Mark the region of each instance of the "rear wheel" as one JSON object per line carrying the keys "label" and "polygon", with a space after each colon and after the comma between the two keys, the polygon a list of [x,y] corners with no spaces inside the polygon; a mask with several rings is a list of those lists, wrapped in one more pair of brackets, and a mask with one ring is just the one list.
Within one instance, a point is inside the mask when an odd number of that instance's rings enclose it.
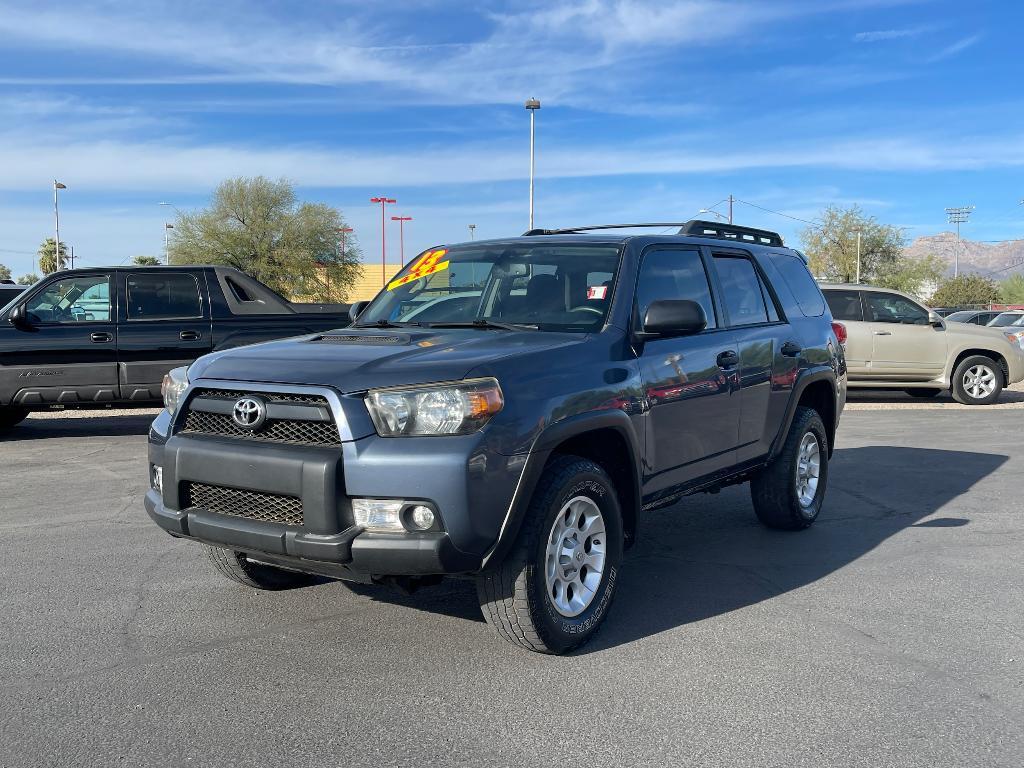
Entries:
{"label": "rear wheel", "polygon": [[917,398],[933,398],[940,394],[942,390],[933,388],[910,388],[905,390],[908,395]]}
{"label": "rear wheel", "polygon": [[604,469],[589,460],[573,456],[562,456],[550,463],[537,487],[513,549],[504,561],[477,577],[478,598],[486,619],[504,639],[522,648],[545,653],[565,653],[587,642],[597,631],[607,613],[614,594],[623,547],[622,516],[615,490]]}
{"label": "rear wheel", "polygon": [[21,408],[7,406],[9,407],[0,407],[0,430],[6,430],[15,426],[25,419],[30,414],[28,410]]}
{"label": "rear wheel", "polygon": [[287,570],[251,560],[244,553],[205,545],[207,556],[218,572],[231,580],[249,587],[266,590],[281,590],[309,585],[315,581],[315,577],[302,573]]}
{"label": "rear wheel", "polygon": [[768,527],[787,530],[799,530],[811,526],[820,512],[827,485],[828,471],[828,446],[826,429],[817,411],[807,407],[798,407],[785,442],[777,457],[754,477],[751,483],[751,494],[755,512],[760,521]]}
{"label": "rear wheel", "polygon": [[969,405],[985,405],[994,403],[999,397],[1003,388],[1002,370],[998,364],[990,358],[978,355],[965,358],[957,367],[953,375],[952,395],[958,402]]}

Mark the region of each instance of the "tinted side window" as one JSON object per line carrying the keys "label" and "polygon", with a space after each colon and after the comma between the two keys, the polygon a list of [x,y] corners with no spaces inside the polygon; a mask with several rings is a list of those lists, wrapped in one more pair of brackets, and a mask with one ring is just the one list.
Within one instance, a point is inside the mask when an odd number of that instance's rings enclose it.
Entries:
{"label": "tinted side window", "polygon": [[817,317],[823,315],[825,303],[822,297],[822,293],[805,263],[799,258],[787,255],[775,258],[774,262],[794,295],[803,314],[808,317]]}
{"label": "tinted side window", "polygon": [[928,325],[928,312],[910,300],[897,294],[865,292],[867,319],[874,322],[879,322]]}
{"label": "tinted side window", "polygon": [[644,317],[651,301],[667,299],[687,299],[698,302],[706,312],[708,330],[716,327],[716,317],[707,276],[699,252],[690,250],[655,250],[645,254],[640,271],[637,287],[637,306],[640,319]]}
{"label": "tinted side window", "polygon": [[202,308],[198,283],[194,275],[183,273],[154,273],[152,274],[131,274],[127,276],[127,315],[129,320],[143,320],[202,317]]}
{"label": "tinted side window", "polygon": [[26,311],[33,322],[49,323],[106,322],[110,321],[109,275],[98,275],[76,276],[58,280],[47,285],[43,291],[35,295],[26,305]]}
{"label": "tinted side window", "polygon": [[737,326],[766,323],[769,319],[759,278],[753,264],[747,258],[719,255],[715,255],[715,263],[722,288],[724,301],[730,325]]}
{"label": "tinted side window", "polygon": [[833,290],[829,289],[824,292],[829,308],[834,319],[840,321],[863,321],[863,314],[859,291],[851,290]]}

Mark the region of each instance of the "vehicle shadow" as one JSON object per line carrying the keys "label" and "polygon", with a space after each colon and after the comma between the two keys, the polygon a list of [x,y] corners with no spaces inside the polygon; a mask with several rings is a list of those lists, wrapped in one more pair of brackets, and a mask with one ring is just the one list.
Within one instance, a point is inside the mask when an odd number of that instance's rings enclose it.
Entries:
{"label": "vehicle shadow", "polygon": [[[908,404],[925,405],[954,405],[958,407],[965,407],[955,401],[947,390],[933,397],[927,398],[919,398],[911,396],[901,390],[894,390],[878,389],[874,390],[862,389],[849,389],[847,397],[848,403]],[[1024,392],[1017,389],[1004,389],[995,404],[1024,403]]]}
{"label": "vehicle shadow", "polygon": [[[755,519],[746,485],[727,489],[720,494],[690,496],[674,507],[645,514],[641,521],[639,541],[625,556],[614,605],[599,634],[578,654],[594,653],[767,600],[812,583],[839,570],[908,527],[952,528],[970,524],[968,519],[944,517],[921,523],[1009,460],[1005,455],[886,446],[837,449],[830,465],[830,484],[823,511],[817,523],[806,531],[788,532],[765,529]],[[406,596],[384,588],[367,588],[363,593],[374,599],[481,622],[473,582],[450,580]]]}
{"label": "vehicle shadow", "polygon": [[77,415],[65,417],[48,414],[41,416],[31,415],[17,426],[5,431],[0,431],[0,443],[73,437],[146,435],[155,416],[151,409],[134,413],[109,414],[103,411],[90,412],[96,415]]}

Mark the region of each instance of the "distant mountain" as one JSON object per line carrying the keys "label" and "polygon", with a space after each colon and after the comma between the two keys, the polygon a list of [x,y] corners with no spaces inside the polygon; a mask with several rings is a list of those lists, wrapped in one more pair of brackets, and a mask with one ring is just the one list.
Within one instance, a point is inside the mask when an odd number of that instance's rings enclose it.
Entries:
{"label": "distant mountain", "polygon": [[[1011,241],[1000,243],[984,243],[961,239],[959,265],[961,274],[981,274],[1001,280],[1015,273],[1024,273],[1024,240]],[[943,232],[938,234],[916,238],[905,250],[906,255],[913,257],[922,257],[928,254],[934,254],[946,260],[948,264],[947,274],[952,275],[954,270],[954,256],[956,248],[956,232]]]}

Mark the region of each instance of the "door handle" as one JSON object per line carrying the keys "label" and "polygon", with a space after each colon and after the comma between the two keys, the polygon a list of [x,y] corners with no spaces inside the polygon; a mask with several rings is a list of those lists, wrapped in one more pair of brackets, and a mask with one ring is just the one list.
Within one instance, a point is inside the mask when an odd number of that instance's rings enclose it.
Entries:
{"label": "door handle", "polygon": [[780,351],[783,356],[790,357],[797,357],[802,351],[802,347],[799,343],[792,341],[787,341],[782,346]]}
{"label": "door handle", "polygon": [[184,341],[197,340],[201,338],[201,336],[198,332],[194,331],[181,331],[179,334],[179,338]]}
{"label": "door handle", "polygon": [[92,342],[97,343],[107,343],[113,341],[113,335],[108,332],[93,332],[90,336]]}
{"label": "door handle", "polygon": [[892,336],[891,332],[887,331],[873,331],[874,335],[879,336]]}
{"label": "door handle", "polygon": [[716,359],[717,365],[721,368],[725,369],[735,367],[739,362],[739,358],[736,352],[731,350],[720,352]]}

